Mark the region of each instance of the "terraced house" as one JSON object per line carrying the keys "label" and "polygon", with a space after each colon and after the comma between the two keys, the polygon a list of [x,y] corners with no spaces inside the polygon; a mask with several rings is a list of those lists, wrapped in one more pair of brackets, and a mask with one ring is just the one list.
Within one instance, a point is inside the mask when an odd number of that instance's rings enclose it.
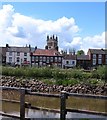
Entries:
{"label": "terraced house", "polygon": [[30,49],[31,51],[30,46],[26,47],[28,46],[24,47],[19,47],[9,46],[7,43],[7,47],[6,45],[7,49],[6,54],[6,64],[13,65],[11,66],[20,65],[20,66],[23,65],[30,65]]}
{"label": "terraced house", "polygon": [[35,66],[39,67],[46,66],[53,66],[62,67],[62,57],[63,57],[60,53],[59,51],[58,53],[58,38],[57,36],[55,37],[54,35],[50,37],[48,35],[47,38],[47,46],[46,44],[45,49],[43,49],[35,48],[35,51],[33,52],[31,52],[31,66]]}
{"label": "terraced house", "polygon": [[89,55],[89,58],[91,67],[94,66],[103,65],[107,65],[107,49],[89,49],[87,55]]}
{"label": "terraced house", "polygon": [[40,49],[36,47],[34,48],[33,48],[29,45],[30,46],[22,47],[10,46],[7,44],[6,43],[6,47],[0,47],[0,63],[4,64],[8,64],[14,66],[18,65],[21,66],[26,65],[39,67],[46,66],[56,66],[62,68],[72,68],[78,66],[85,69],[90,69],[91,67],[95,67],[99,65],[107,65],[107,49],[89,49],[87,53],[87,55],[77,55],[72,52],[68,54],[65,52],[60,53],[58,50],[58,37],[54,35],[50,36],[47,36],[47,43],[44,49]]}

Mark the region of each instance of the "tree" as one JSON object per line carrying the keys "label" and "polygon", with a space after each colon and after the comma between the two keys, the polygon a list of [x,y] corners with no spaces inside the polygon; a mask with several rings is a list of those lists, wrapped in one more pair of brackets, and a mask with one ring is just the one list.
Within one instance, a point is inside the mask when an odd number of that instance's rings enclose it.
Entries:
{"label": "tree", "polygon": [[77,53],[77,55],[84,55],[85,54],[83,50],[78,50]]}

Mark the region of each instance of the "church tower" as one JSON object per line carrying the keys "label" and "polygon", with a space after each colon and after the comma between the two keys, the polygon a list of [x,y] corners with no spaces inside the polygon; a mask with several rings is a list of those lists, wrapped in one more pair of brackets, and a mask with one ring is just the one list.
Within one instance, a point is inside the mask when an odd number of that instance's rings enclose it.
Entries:
{"label": "church tower", "polygon": [[58,51],[58,37],[56,35],[56,38],[53,34],[53,36],[49,36],[51,37],[47,36],[47,44],[45,48],[46,49],[54,49]]}

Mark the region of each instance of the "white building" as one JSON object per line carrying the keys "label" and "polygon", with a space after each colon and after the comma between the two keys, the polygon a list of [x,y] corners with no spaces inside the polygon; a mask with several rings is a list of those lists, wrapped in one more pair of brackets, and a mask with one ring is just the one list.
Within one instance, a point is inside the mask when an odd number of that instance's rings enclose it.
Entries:
{"label": "white building", "polygon": [[64,55],[62,63],[62,67],[65,68],[72,68],[76,66],[76,55],[66,54],[68,55]]}
{"label": "white building", "polygon": [[6,53],[6,64],[15,65],[20,65],[27,64],[25,65],[30,64],[30,47],[11,47],[9,45]]}

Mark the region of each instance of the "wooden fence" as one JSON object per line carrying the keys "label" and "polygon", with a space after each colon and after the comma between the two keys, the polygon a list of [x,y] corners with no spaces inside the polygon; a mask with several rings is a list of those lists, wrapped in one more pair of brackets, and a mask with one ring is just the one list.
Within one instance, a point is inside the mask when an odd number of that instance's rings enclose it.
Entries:
{"label": "wooden fence", "polygon": [[[16,116],[8,114],[6,114],[2,112],[0,114],[1,115],[9,117],[17,118],[21,120],[29,119],[31,118],[25,118],[25,108],[35,109],[40,110],[44,110],[53,112],[57,112],[60,113],[60,120],[66,120],[66,116],[67,112],[73,112],[82,113],[91,114],[100,115],[107,116],[107,111],[105,112],[90,111],[86,110],[76,109],[67,109],[66,106],[66,99],[71,96],[78,97],[87,98],[98,99],[107,100],[107,96],[97,95],[93,95],[81,94],[73,93],[69,93],[65,91],[62,91],[61,94],[49,94],[43,93],[31,92],[31,90],[22,88],[8,87],[2,87],[1,85],[0,89],[3,90],[18,90],[20,93],[20,101],[17,101],[13,100],[8,102],[13,102],[20,103],[20,116]],[[41,108],[34,106],[33,106],[29,103],[25,102],[25,95],[41,96],[42,97],[57,98],[61,99],[60,100],[60,110],[49,109],[45,108]],[[7,101],[9,100],[4,100]]]}

